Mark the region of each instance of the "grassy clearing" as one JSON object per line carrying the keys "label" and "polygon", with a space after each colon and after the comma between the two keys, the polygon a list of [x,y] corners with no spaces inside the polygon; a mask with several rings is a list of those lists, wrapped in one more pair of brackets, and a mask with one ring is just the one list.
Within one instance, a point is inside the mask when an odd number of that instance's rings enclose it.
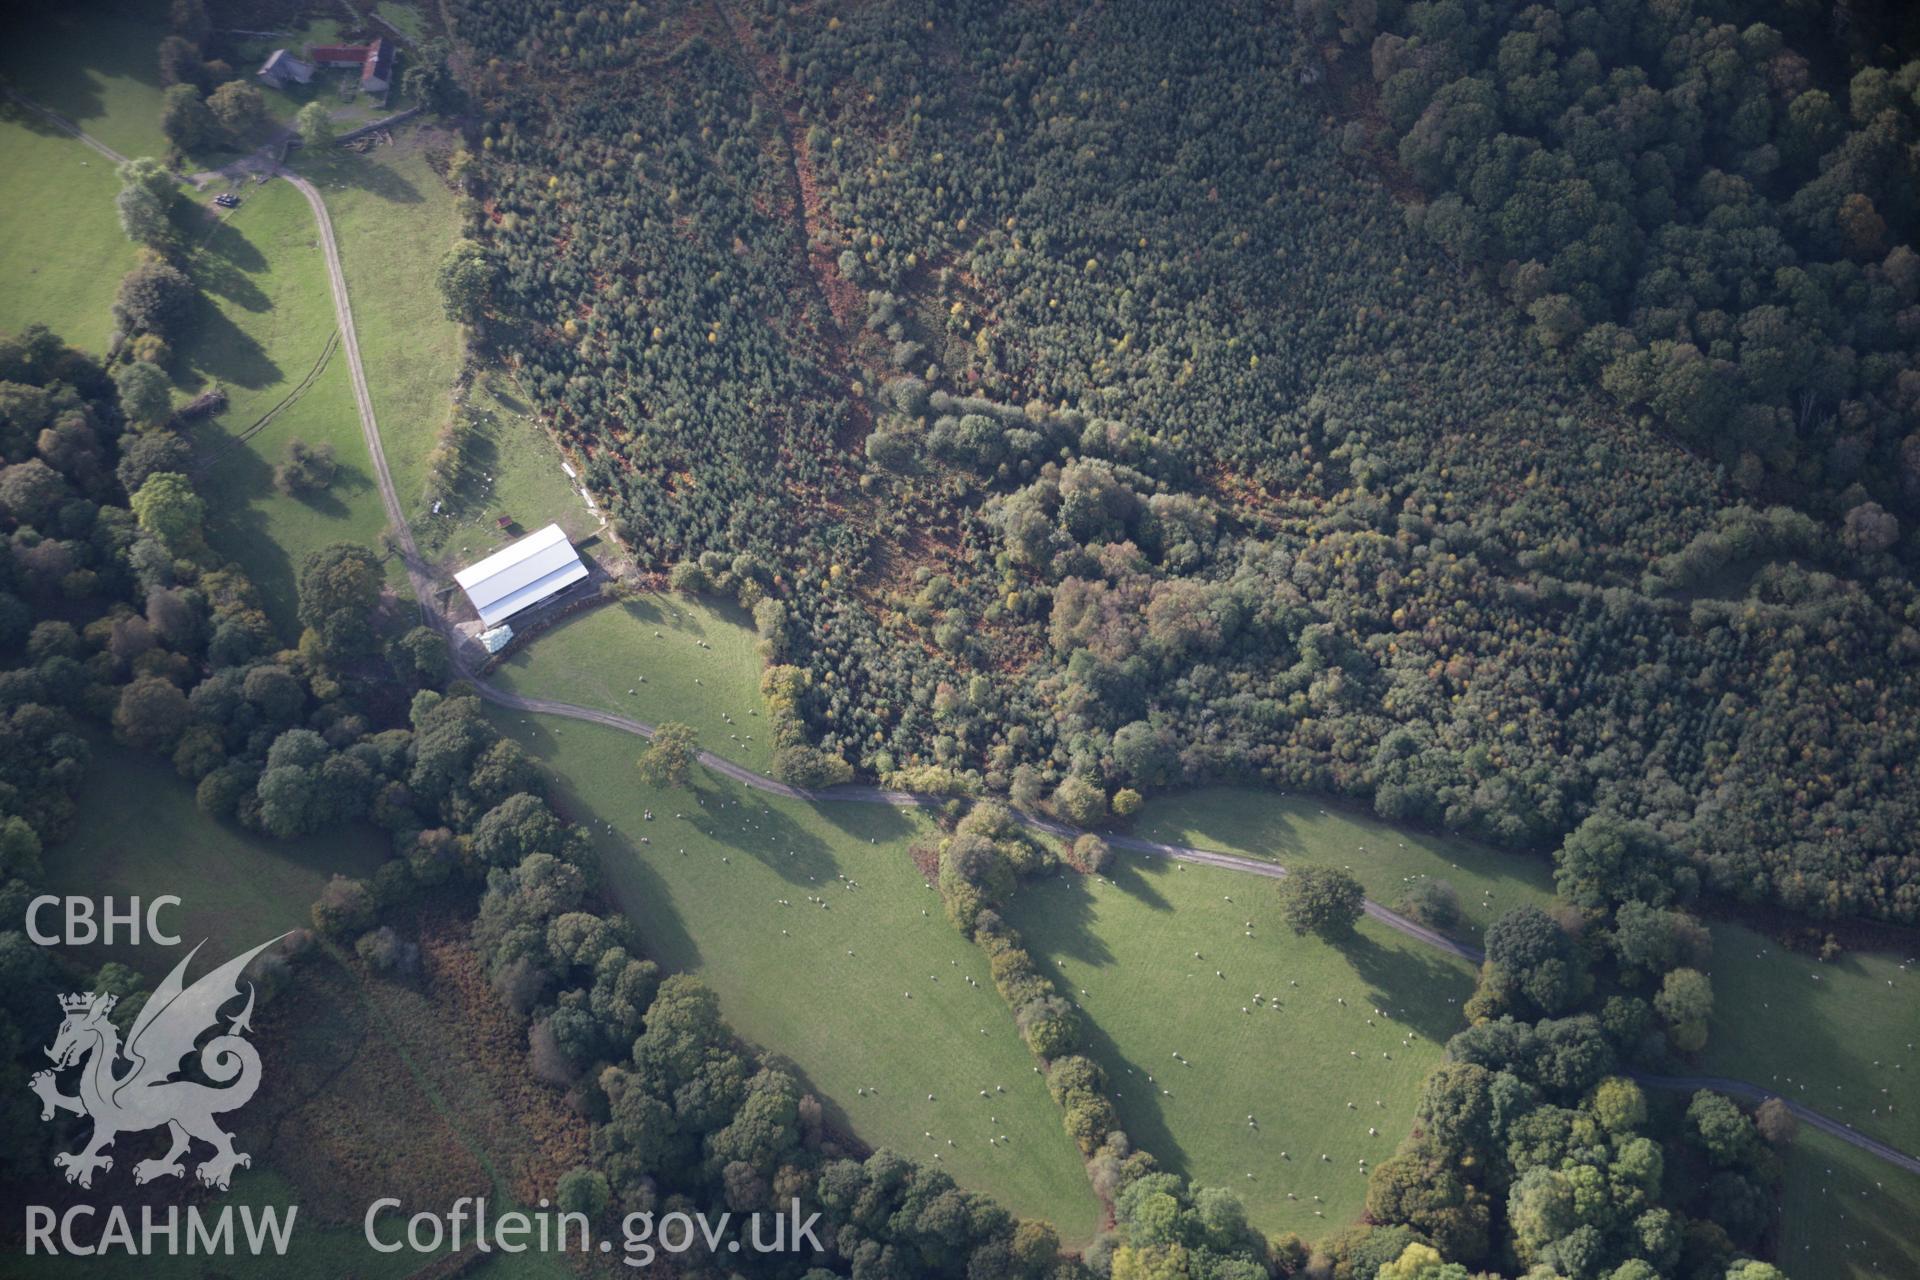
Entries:
{"label": "grassy clearing", "polygon": [[9,38],[0,44],[0,66],[18,91],[67,117],[109,146],[128,156],[163,156],[169,146],[159,127],[161,87],[156,51],[159,41],[168,34],[165,0],[107,0],[103,2],[44,6],[9,31]]}
{"label": "grassy clearing", "polygon": [[[283,631],[293,635],[297,570],[307,554],[334,541],[376,545],[386,522],[360,430],[343,353],[335,350],[311,382],[264,427],[243,441],[235,440],[299,388],[327,352],[336,321],[312,213],[301,194],[284,181],[246,188],[244,204],[210,233],[193,263],[194,276],[207,295],[187,341],[176,354],[174,373],[191,390],[216,380],[228,391],[229,407],[197,428],[202,488],[211,506],[210,540],[249,572]],[[273,487],[272,472],[294,439],[333,446],[340,472],[328,491],[301,497],[284,496]]]}
{"label": "grassy clearing", "polygon": [[137,251],[120,230],[114,203],[119,187],[112,163],[18,107],[0,103],[0,169],[9,174],[7,198],[0,202],[0,331],[15,331],[42,322],[72,345],[102,354],[113,326],[110,308],[119,279],[134,263]]}
{"label": "grassy clearing", "polygon": [[364,365],[387,456],[402,503],[410,510],[420,503],[427,456],[449,412],[449,396],[458,375],[462,357],[459,327],[444,317],[434,277],[440,254],[456,234],[458,222],[453,193],[427,163],[430,149],[451,146],[451,139],[436,130],[409,127],[396,135],[395,145],[377,147],[363,155],[336,149],[297,155],[299,169],[324,195],[339,244]]}
{"label": "grassy clearing", "polygon": [[697,973],[719,994],[728,1021],[746,1038],[792,1061],[827,1105],[833,1123],[866,1141],[928,1160],[1021,1215],[1050,1219],[1068,1241],[1086,1241],[1097,1227],[1097,1207],[1082,1167],[978,952],[945,921],[937,899],[905,854],[923,819],[874,805],[811,806],[764,797],[702,773],[696,794],[650,791],[633,777],[636,738],[596,726],[501,712],[496,721],[562,780],[562,807],[592,830],[612,893],[663,966]]}
{"label": "grassy clearing", "polygon": [[[1774,1088],[1904,1150],[1920,1152],[1920,1021],[1914,1010],[1916,974],[1906,955],[1849,953],[1829,964],[1789,951],[1750,929],[1723,921],[1713,923],[1715,1011],[1707,1049],[1692,1069]],[[1552,892],[1547,862],[1424,833],[1407,832],[1310,800],[1234,788],[1212,788],[1153,803],[1140,826],[1145,835],[1281,861],[1349,866],[1376,899],[1392,902],[1409,876],[1444,876],[1458,890],[1466,920],[1455,934],[1476,942],[1491,918],[1518,901],[1546,902]],[[1811,1161],[1796,1155],[1786,1199],[1787,1263],[1801,1263],[1793,1274],[1879,1276],[1916,1274],[1920,1245],[1888,1228],[1899,1213],[1850,1208],[1867,1244],[1855,1243],[1854,1252],[1880,1262],[1864,1263],[1840,1247],[1844,1232],[1834,1232],[1833,1204],[1802,1167]],[[1906,1205],[1920,1204],[1920,1181],[1829,1139],[1817,1139],[1837,1175],[1872,1189],[1876,1179],[1903,1190]],[[1796,1254],[1817,1259],[1810,1269]]]}
{"label": "grassy clearing", "polygon": [[1008,914],[1038,958],[1095,1024],[1093,1053],[1114,1080],[1124,1127],[1139,1145],[1200,1184],[1229,1187],[1244,1198],[1252,1221],[1268,1232],[1292,1230],[1313,1239],[1359,1213],[1366,1190],[1359,1162],[1386,1159],[1409,1129],[1420,1080],[1439,1061],[1444,1041],[1461,1026],[1459,1006],[1473,986],[1467,967],[1369,922],[1341,949],[1278,927],[1272,884],[1231,873],[1124,854],[1112,879],[1061,875],[1023,889]]}
{"label": "grassy clearing", "polygon": [[[1830,965],[1790,952],[1751,930],[1725,921],[1713,923],[1716,1014],[1700,1072],[1738,1077],[1773,1088],[1910,1151],[1920,1149],[1920,1061],[1908,1044],[1920,1042],[1920,1018],[1913,1011],[1915,973],[1904,955],[1849,953]],[[1184,794],[1148,808],[1143,834],[1280,861],[1348,866],[1376,899],[1391,903],[1412,876],[1446,877],[1459,893],[1465,921],[1455,934],[1475,942],[1491,919],[1518,902],[1545,903],[1553,891],[1547,861],[1493,850],[1470,842],[1405,831],[1309,800],[1236,788],[1212,788]],[[1793,1035],[1779,1035],[1782,1025],[1795,1027]],[[1896,1103],[1891,1120],[1885,1103]]]}
{"label": "grassy clearing", "polygon": [[754,648],[755,636],[739,608],[676,596],[648,595],[630,603],[612,603],[572,616],[510,656],[493,674],[497,684],[520,694],[547,697],[620,712],[653,722],[682,721],[698,729],[702,746],[763,773],[770,769],[772,753],[758,690],[763,667]]}
{"label": "grassy clearing", "polygon": [[[499,529],[498,516],[513,516],[522,532],[556,521],[577,544],[601,529],[600,515],[589,509],[561,467],[562,458],[551,438],[532,414],[517,388],[502,373],[491,371],[477,378],[468,390],[468,409],[476,426],[470,477],[462,492],[448,498],[439,512],[419,511],[414,521],[416,535],[425,552],[441,557],[448,575],[520,535]],[[410,493],[417,498],[422,478]]]}
{"label": "grassy clearing", "polygon": [[[274,126],[291,125],[301,109],[311,102],[321,102],[339,133],[374,122],[401,109],[405,105],[395,93],[385,99],[356,91],[342,94],[343,84],[357,85],[357,72],[349,70],[321,70],[308,85],[291,84],[281,89],[263,88],[267,113]],[[305,39],[288,43],[286,47],[298,50],[309,44],[329,43],[318,39]],[[303,169],[307,157],[301,155]]]}
{"label": "grassy clearing", "polygon": [[1776,1090],[1907,1152],[1920,1152],[1920,995],[1920,978],[1904,956],[1850,952],[1829,963],[1783,949],[1772,940],[1733,924],[1714,925],[1713,976],[1716,1012],[1700,1067],[1702,1073],[1737,1077]]}
{"label": "grassy clearing", "polygon": [[1459,939],[1477,944],[1486,926],[1511,906],[1524,902],[1544,903],[1553,893],[1549,860],[1499,851],[1467,840],[1402,829],[1316,797],[1234,787],[1208,787],[1183,792],[1151,802],[1135,824],[1139,834],[1155,839],[1275,861],[1285,865],[1323,865],[1347,868],[1362,882],[1371,898],[1392,905],[1416,878],[1433,877],[1450,881],[1460,898],[1463,921],[1453,932]]}
{"label": "grassy clearing", "polygon": [[1787,1160],[1778,1250],[1779,1265],[1796,1280],[1905,1280],[1920,1273],[1920,1176],[1910,1175],[1838,1140],[1802,1126]]}
{"label": "grassy clearing", "polygon": [[380,0],[373,11],[408,40],[417,42],[425,37],[425,23],[422,13],[415,5],[394,0]]}
{"label": "grassy clearing", "polygon": [[[209,819],[196,808],[193,791],[164,760],[95,738],[94,755],[71,838],[49,850],[45,860],[52,892],[117,897],[171,893],[183,901],[164,915],[163,923],[189,947],[206,938],[208,953],[230,955],[287,930],[311,926],[309,908],[331,875],[367,876],[389,855],[385,835],[368,827],[288,841],[273,841]],[[151,971],[168,969],[179,957],[150,946],[94,949],[94,961],[111,958]]]}

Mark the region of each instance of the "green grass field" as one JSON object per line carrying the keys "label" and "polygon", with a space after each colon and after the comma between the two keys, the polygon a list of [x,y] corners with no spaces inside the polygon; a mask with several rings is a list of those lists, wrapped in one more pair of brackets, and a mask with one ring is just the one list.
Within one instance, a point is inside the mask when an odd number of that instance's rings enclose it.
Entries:
{"label": "green grass field", "polygon": [[772,752],[758,689],[763,667],[754,649],[755,636],[739,608],[676,595],[648,595],[630,603],[611,603],[569,617],[509,656],[492,674],[496,683],[514,692],[622,712],[653,723],[682,720],[699,730],[701,746],[763,773],[770,769]]}
{"label": "green grass field", "polygon": [[[468,391],[468,408],[476,425],[469,480],[461,492],[449,496],[439,512],[418,509],[413,523],[418,542],[426,554],[440,560],[449,574],[520,535],[501,530],[496,523],[500,514],[514,517],[523,531],[557,521],[577,544],[596,533],[602,525],[599,514],[589,509],[562,468],[562,459],[550,436],[532,415],[518,388],[499,370],[491,370],[475,379]],[[424,480],[416,476],[412,495],[417,498]]]}
{"label": "green grass field", "polygon": [[1793,1280],[1909,1280],[1920,1273],[1920,1177],[1906,1173],[1836,1139],[1802,1126],[1786,1161],[1786,1176],[1782,1199],[1778,1263]]}
{"label": "green grass field", "polygon": [[374,12],[410,41],[418,41],[425,36],[425,21],[421,12],[415,5],[397,0],[380,0],[374,7]]}
{"label": "green grass field", "polygon": [[9,175],[7,200],[0,202],[0,331],[17,331],[33,323],[43,323],[71,344],[95,353],[103,353],[113,325],[110,309],[120,277],[135,264],[136,250],[120,230],[114,202],[119,186],[111,163],[84,145],[9,104],[0,104],[0,167]]}
{"label": "green grass field", "polygon": [[1723,922],[1714,925],[1713,976],[1716,1014],[1700,1065],[1701,1073],[1738,1077],[1777,1091],[1910,1153],[1920,1152],[1920,977],[1899,955],[1847,952],[1831,963],[1786,950],[1754,931]]}
{"label": "green grass field", "polygon": [[408,126],[397,133],[395,145],[377,147],[363,155],[339,150],[297,153],[294,164],[324,194],[339,245],[366,374],[385,449],[401,500],[411,513],[420,504],[426,458],[449,411],[449,396],[462,363],[459,326],[445,318],[434,277],[440,255],[459,229],[453,193],[426,162],[430,147],[451,147],[452,139],[438,131]]}
{"label": "green grass field", "polygon": [[[298,568],[308,553],[335,541],[375,546],[386,523],[354,407],[344,354],[335,349],[303,392],[300,388],[327,352],[336,322],[312,213],[299,192],[283,181],[245,189],[245,203],[212,232],[196,256],[193,271],[207,297],[191,334],[176,354],[174,372],[193,390],[216,381],[228,390],[229,407],[197,427],[202,486],[213,511],[208,535],[216,548],[240,562],[260,589],[275,620],[291,637]],[[293,439],[333,446],[340,472],[329,490],[293,498],[275,490],[271,475]],[[235,440],[296,391],[268,424],[242,441]]]}
{"label": "green grass field", "polygon": [[1277,926],[1273,884],[1244,875],[1123,854],[1111,879],[1064,874],[1023,887],[1007,915],[1068,996],[1079,1003],[1096,1028],[1091,1051],[1114,1079],[1123,1124],[1137,1145],[1200,1184],[1232,1188],[1245,1200],[1251,1221],[1267,1232],[1291,1230],[1314,1239],[1359,1214],[1367,1184],[1358,1162],[1388,1158],[1409,1129],[1420,1082],[1440,1059],[1443,1042],[1462,1025],[1458,1005],[1473,989],[1467,967],[1369,922],[1340,949]]}
{"label": "green grass field", "polygon": [[161,90],[156,49],[160,40],[168,34],[166,0],[97,0],[93,2],[42,6],[26,21],[16,24],[0,46],[0,66],[19,92],[67,117],[111,147],[128,156],[165,156],[168,144],[159,127]]}
{"label": "green grass field", "polygon": [[991,985],[983,956],[946,922],[937,898],[907,858],[906,845],[923,828],[919,817],[872,805],[813,807],[750,793],[702,771],[695,795],[644,789],[632,774],[638,739],[595,726],[497,711],[496,720],[559,778],[562,808],[592,831],[614,899],[637,925],[650,953],[668,968],[695,972],[717,992],[730,1024],[747,1039],[794,1062],[828,1107],[831,1122],[865,1140],[931,1162],[1020,1215],[1050,1219],[1070,1243],[1087,1241],[1097,1227],[1098,1210],[1083,1168],[1008,1011]]}
{"label": "green grass field", "polygon": [[[121,898],[169,893],[182,898],[182,904],[163,913],[162,923],[190,947],[206,938],[209,954],[233,954],[290,929],[311,927],[310,906],[333,873],[367,876],[389,855],[385,835],[371,828],[357,828],[291,841],[275,841],[206,818],[195,805],[193,788],[163,759],[121,747],[102,736],[92,739],[94,755],[71,838],[47,851],[45,862],[52,891]],[[94,960],[113,958],[150,970],[167,968],[179,958],[158,947],[118,947],[89,951]]]}
{"label": "green grass field", "polygon": [[1454,936],[1476,944],[1487,925],[1507,908],[1522,902],[1544,903],[1553,893],[1550,860],[1496,850],[1467,840],[1398,828],[1325,798],[1240,787],[1208,787],[1179,792],[1151,801],[1135,822],[1136,833],[1155,839],[1290,864],[1334,866],[1351,870],[1374,900],[1392,905],[1416,878],[1431,877],[1450,881],[1460,900],[1463,919]]}
{"label": "green grass field", "polygon": [[[1920,1017],[1913,1014],[1915,975],[1903,955],[1848,953],[1830,965],[1793,953],[1741,925],[1713,922],[1716,1013],[1700,1073],[1735,1076],[1790,1093],[1797,1099],[1913,1152],[1920,1149],[1920,1059],[1907,1044],[1920,1042]],[[1553,890],[1547,860],[1493,850],[1465,841],[1399,830],[1322,802],[1238,788],[1208,788],[1153,802],[1138,825],[1144,835],[1280,861],[1349,866],[1374,898],[1391,903],[1411,876],[1446,877],[1458,891],[1466,921],[1456,934],[1475,942],[1491,919],[1517,902],[1546,903]],[[1778,1034],[1782,1024],[1796,1028],[1793,1035]],[[1885,1106],[1890,1099],[1897,1107],[1890,1121]]]}

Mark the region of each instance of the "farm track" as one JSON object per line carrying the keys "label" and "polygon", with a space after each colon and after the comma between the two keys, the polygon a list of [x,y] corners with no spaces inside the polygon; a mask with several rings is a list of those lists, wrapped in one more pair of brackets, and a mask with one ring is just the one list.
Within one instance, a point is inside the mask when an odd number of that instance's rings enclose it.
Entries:
{"label": "farm track", "polygon": [[278,402],[252,424],[232,437],[230,443],[237,443],[249,440],[271,423],[273,419],[308,391],[323,371],[338,345],[339,335],[337,329],[329,338],[316,362],[302,380]]}
{"label": "farm track", "polygon": [[[274,171],[301,192],[315,215],[360,422],[389,524],[424,621],[445,636],[457,672],[485,700],[506,708],[588,722],[650,739],[656,727],[630,717],[555,700],[514,695],[491,684],[467,661],[467,643],[446,615],[434,607],[434,575],[419,550],[394,486],[364,375],[345,282],[331,221],[317,188],[282,165]],[[1920,1176],[1920,1159],[1769,1089],[1745,1081],[1717,1076],[1670,1076],[1634,1073],[1633,1078],[1646,1086],[1677,1091],[1716,1090],[1754,1103],[1779,1096],[1798,1120],[1908,1172]],[[901,808],[938,807],[946,798],[857,784],[814,790],[798,788],[758,773],[707,750],[699,752],[701,765],[759,792],[815,803],[867,803]],[[1287,870],[1277,863],[1124,835],[1104,837],[1116,848],[1273,879],[1284,878]],[[1415,940],[1477,965],[1484,956],[1479,950],[1453,940],[1369,899],[1364,912],[1371,918]],[[118,156],[68,120],[10,92],[14,100],[47,116],[104,156]],[[1014,809],[1023,826],[1069,839],[1083,833],[1069,826]]]}
{"label": "farm track", "polygon": [[11,89],[7,89],[4,96],[33,114],[38,115],[62,131],[72,136],[86,146],[117,165],[126,163],[128,158],[86,132],[75,122],[63,115]]}

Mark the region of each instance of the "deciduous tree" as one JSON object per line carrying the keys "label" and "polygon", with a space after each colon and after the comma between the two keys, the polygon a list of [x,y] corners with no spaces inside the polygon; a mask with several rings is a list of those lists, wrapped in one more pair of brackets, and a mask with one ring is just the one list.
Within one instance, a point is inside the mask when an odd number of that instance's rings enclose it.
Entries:
{"label": "deciduous tree", "polygon": [[334,139],[336,131],[327,108],[322,102],[308,102],[295,116],[294,125],[299,137],[307,147],[317,149],[330,145]]}
{"label": "deciduous tree", "polygon": [[167,89],[162,97],[160,126],[163,133],[176,149],[183,152],[197,151],[216,141],[221,127],[194,84],[178,83]]}
{"label": "deciduous tree", "polygon": [[314,638],[323,656],[344,657],[364,652],[373,641],[372,616],[381,594],[381,575],[378,562],[366,548],[352,544],[334,544],[311,553],[302,566],[298,589],[300,622]]}
{"label": "deciduous tree", "polygon": [[1288,875],[1280,881],[1277,893],[1283,919],[1298,936],[1313,932],[1330,939],[1342,938],[1352,933],[1364,911],[1365,899],[1364,889],[1354,877],[1341,869],[1319,866],[1303,866],[1290,869]]}
{"label": "deciduous tree", "polygon": [[698,753],[698,733],[692,726],[679,722],[668,722],[659,725],[650,744],[641,754],[635,766],[643,784],[652,787],[685,788],[689,783],[692,766]]}

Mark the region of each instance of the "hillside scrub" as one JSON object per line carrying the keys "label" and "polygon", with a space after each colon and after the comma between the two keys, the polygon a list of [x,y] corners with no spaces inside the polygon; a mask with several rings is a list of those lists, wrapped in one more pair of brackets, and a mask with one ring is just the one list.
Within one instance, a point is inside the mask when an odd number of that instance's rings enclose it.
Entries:
{"label": "hillside scrub", "polygon": [[1898,567],[1900,520],[1892,500],[1789,512],[1605,403],[1569,363],[1553,361],[1377,188],[1350,172],[1299,80],[1297,27],[1271,7],[1109,4],[1068,21],[1040,10],[871,5],[849,13],[748,4],[726,34],[695,9],[517,11],[465,0],[459,29],[484,54],[595,74],[591,95],[478,72],[485,115],[470,228],[494,268],[492,326],[641,557],[658,565],[749,558],[759,591],[785,603],[779,661],[808,674],[788,703],[810,745],[874,778],[938,769],[952,784],[1097,823],[1118,797],[1211,778],[1367,797],[1381,816],[1523,848],[1548,848],[1595,812],[1652,826],[1719,892],[1827,916],[1920,917],[1915,856],[1901,836],[1920,816],[1908,760],[1920,746],[1920,597]]}

